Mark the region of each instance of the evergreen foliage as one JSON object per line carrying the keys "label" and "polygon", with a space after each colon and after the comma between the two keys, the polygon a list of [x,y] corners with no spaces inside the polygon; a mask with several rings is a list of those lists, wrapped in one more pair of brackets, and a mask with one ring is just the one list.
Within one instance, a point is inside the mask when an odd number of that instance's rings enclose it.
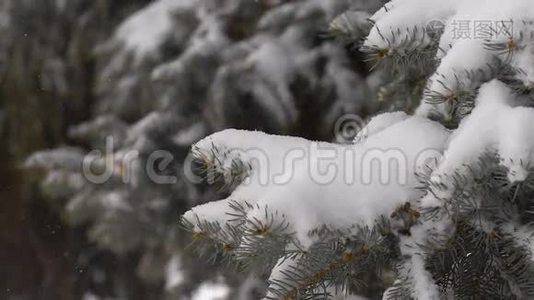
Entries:
{"label": "evergreen foliage", "polygon": [[[533,6],[525,1],[509,1],[503,11],[496,1],[483,2],[396,0],[387,4],[371,17],[367,38],[362,42],[343,27],[357,23],[346,19],[359,14],[348,11],[334,21],[331,30],[341,43],[360,46],[377,74],[382,77],[378,99],[386,102],[391,107],[429,118],[449,128],[451,134],[444,146],[443,157],[432,160],[416,172],[421,196],[407,200],[405,204],[389,207],[389,214],[383,214],[381,204],[365,202],[365,195],[356,193],[344,195],[362,206],[359,210],[376,211],[373,225],[358,219],[359,213],[350,205],[338,203],[335,188],[316,195],[305,192],[314,186],[290,181],[292,187],[285,189],[271,183],[254,194],[246,181],[235,188],[228,199],[195,207],[184,215],[181,222],[200,240],[212,240],[239,267],[269,266],[264,276],[269,282],[266,299],[327,299],[339,294],[388,299],[529,299],[534,297],[532,191],[533,136],[528,132],[534,116],[531,95],[531,24],[527,20]],[[514,27],[482,39],[453,39],[454,23],[462,21],[490,20],[496,25],[512,19]],[[260,146],[269,138],[261,134],[221,132],[198,143],[195,152],[211,140],[212,146],[246,150],[255,139]],[[368,132],[369,139],[377,139],[399,128],[405,121],[394,120],[391,115],[371,120],[367,129],[382,128],[378,133]],[[318,228],[312,221],[305,229],[297,225],[307,218],[312,219],[328,210],[334,215]],[[354,212],[355,224],[341,229],[336,217],[341,218],[348,209]],[[275,198],[268,202],[264,190],[270,190],[288,203],[282,206]],[[297,139],[276,140],[273,136],[272,143],[288,144],[297,143]],[[366,138],[353,144],[354,149],[366,148]],[[252,158],[233,155],[232,160],[242,160],[245,164]],[[247,179],[253,179],[260,170],[252,168]],[[405,137],[417,134],[423,139],[431,137],[407,131]],[[333,186],[346,185],[338,177]],[[306,230],[311,241],[301,238]],[[404,151],[409,148],[402,143],[397,146]],[[434,28],[436,19],[443,26]],[[302,201],[303,194],[312,198]],[[273,160],[284,156],[272,155]]]}
{"label": "evergreen foliage", "polygon": [[[331,139],[335,120],[342,114],[375,110],[375,105],[365,98],[369,91],[365,72],[356,58],[358,54],[326,34],[330,20],[353,5],[362,8],[361,24],[379,4],[362,1],[260,1],[238,0],[210,1],[159,0],[155,1],[76,1],[61,7],[62,1],[22,1],[6,5],[6,14],[54,15],[49,31],[43,32],[43,44],[52,49],[44,55],[33,53],[30,57],[59,67],[54,71],[36,70],[51,77],[48,81],[65,88],[65,99],[83,89],[83,96],[71,98],[81,103],[71,111],[84,113],[75,118],[68,112],[60,140],[29,156],[24,165],[53,209],[60,214],[66,224],[85,233],[92,245],[81,250],[80,261],[84,261],[88,279],[78,288],[87,295],[129,297],[136,291],[127,290],[130,278],[138,278],[149,298],[193,296],[204,283],[215,282],[233,287],[231,297],[249,298],[261,285],[253,275],[231,273],[192,259],[191,252],[184,249],[189,242],[189,234],[179,228],[175,218],[194,205],[212,200],[217,196],[211,188],[190,183],[183,172],[191,144],[207,134],[228,127],[255,129],[281,134],[295,134],[311,138]],[[169,165],[153,162],[155,176],[173,178],[171,184],[155,182],[145,168],[155,152],[164,152],[173,158]],[[247,165],[236,160],[230,167],[235,183],[224,184],[221,192],[234,188],[246,174]],[[82,165],[85,160],[91,161],[95,173],[100,174],[111,168],[113,172],[108,180],[99,183],[88,179]],[[130,275],[126,277],[122,272],[95,262],[111,254]],[[56,25],[73,31],[71,44],[57,42],[65,34],[55,34]],[[69,73],[60,70],[91,70],[80,83]],[[11,32],[23,32],[26,23],[9,22]],[[28,47],[25,43],[12,38],[13,47]],[[105,282],[94,282],[98,274],[106,274]],[[237,238],[237,232],[224,232],[228,239]],[[19,68],[27,71],[34,63],[28,62]],[[205,171],[213,175],[213,164],[208,164]],[[20,53],[15,50],[9,58],[15,61]],[[223,263],[222,257],[214,255],[216,264]],[[16,70],[8,74],[19,80]]]}

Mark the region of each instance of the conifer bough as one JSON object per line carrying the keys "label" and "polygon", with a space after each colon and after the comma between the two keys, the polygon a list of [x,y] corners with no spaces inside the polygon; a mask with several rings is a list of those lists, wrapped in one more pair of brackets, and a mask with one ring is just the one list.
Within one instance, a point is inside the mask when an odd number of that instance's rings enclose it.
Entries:
{"label": "conifer bough", "polygon": [[[413,114],[391,113],[380,115],[371,120],[363,134],[364,138],[348,146],[318,143],[298,138],[268,135],[258,132],[227,130],[208,136],[193,146],[193,152],[205,166],[208,174],[219,174],[222,180],[239,176],[232,193],[227,199],[200,205],[187,212],[181,220],[198,240],[217,246],[220,252],[237,266],[259,269],[269,282],[266,299],[323,299],[341,295],[362,295],[375,298],[380,295],[385,299],[529,299],[534,298],[534,277],[532,211],[534,203],[534,134],[531,128],[534,123],[532,88],[534,62],[532,23],[529,18],[534,15],[534,5],[529,1],[394,0],[388,3],[371,17],[372,26],[360,49],[378,66],[388,62],[390,73],[414,76],[414,66],[421,66],[421,59],[428,63],[415,72],[426,81],[419,95],[420,102]],[[362,160],[347,160],[347,151],[359,158],[378,148],[384,155],[394,148],[402,153],[409,171],[404,185],[395,180],[364,182],[364,177],[371,171]],[[331,149],[330,164],[338,170],[354,169],[361,177],[348,182],[346,176],[338,176],[326,183],[313,180],[308,171],[319,166],[326,158],[314,149]],[[290,179],[279,185],[273,180],[262,181],[262,176],[270,179],[285,175]],[[479,33],[476,28],[483,21],[491,26]],[[386,177],[392,179],[398,169],[390,168]],[[295,153],[288,169],[287,153]],[[436,20],[444,26],[435,28]]]}

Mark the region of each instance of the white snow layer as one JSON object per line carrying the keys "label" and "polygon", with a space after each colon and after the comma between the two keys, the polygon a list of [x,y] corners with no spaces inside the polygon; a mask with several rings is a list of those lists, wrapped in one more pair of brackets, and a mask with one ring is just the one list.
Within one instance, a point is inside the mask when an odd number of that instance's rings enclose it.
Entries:
{"label": "white snow layer", "polygon": [[[334,228],[348,228],[355,224],[372,226],[379,216],[388,215],[400,205],[420,199],[423,206],[440,206],[434,193],[423,194],[417,188],[417,173],[424,173],[429,163],[438,162],[430,177],[450,187],[442,197],[452,191],[451,174],[464,173],[486,152],[494,152],[501,157],[500,163],[508,169],[509,182],[524,181],[534,158],[534,131],[530,130],[534,114],[534,108],[519,106],[520,101],[505,84],[495,79],[481,86],[473,111],[452,134],[438,123],[418,116],[409,116],[401,112],[387,113],[374,117],[358,136],[356,144],[343,146],[284,136],[274,136],[259,132],[227,130],[214,134],[198,142],[193,148],[198,157],[210,158],[213,153],[217,153],[212,162],[221,173],[227,172],[237,159],[251,165],[247,179],[226,199],[197,206],[185,214],[185,218],[194,224],[205,221],[225,223],[233,221],[229,201],[253,204],[247,213],[247,218],[266,224],[281,222],[280,215],[290,224],[289,229],[305,249],[316,242],[309,232],[324,225]],[[418,250],[428,236],[449,236],[455,229],[446,218],[411,228],[412,235],[402,240],[401,251],[406,260],[402,276],[412,278],[415,285],[412,296],[418,299],[439,299],[439,292],[424,264],[425,258]],[[271,272],[271,279],[277,279],[293,260],[282,260]],[[524,238],[525,247],[532,248],[531,240]],[[279,215],[265,215],[265,207]],[[522,232],[516,230],[515,234],[523,237]]]}
{"label": "white snow layer", "polygon": [[[471,114],[463,119],[458,129],[451,135],[451,139],[443,158],[438,167],[432,175],[433,180],[452,186],[452,182],[447,182],[454,173],[464,174],[471,164],[477,160],[481,155],[489,151],[496,152],[501,160],[501,164],[508,168],[508,178],[510,182],[523,181],[528,174],[528,170],[534,162],[534,132],[531,128],[534,120],[534,108],[514,106],[516,98],[505,84],[496,79],[481,86],[479,94],[476,100],[476,105]],[[429,195],[425,200],[423,204],[430,206],[436,205],[435,199]],[[447,197],[447,190],[440,196]]]}
{"label": "white snow layer", "polygon": [[[209,156],[214,146],[228,155],[218,157],[220,166],[229,166],[236,157],[251,164],[252,168],[246,181],[235,189],[227,199],[198,206],[187,212],[184,217],[192,222],[207,221],[229,222],[231,217],[224,213],[230,212],[229,201],[245,202],[258,205],[248,212],[248,218],[258,220],[266,224],[270,222],[264,212],[265,206],[271,211],[285,215],[297,237],[305,248],[314,242],[308,235],[309,231],[324,225],[330,225],[335,228],[348,228],[355,224],[372,226],[378,216],[390,214],[399,205],[423,196],[415,188],[417,184],[415,173],[420,171],[428,159],[437,158],[443,150],[450,132],[437,123],[421,117],[410,117],[404,120],[397,114],[389,114],[392,125],[362,140],[358,144],[345,146],[320,142],[315,142],[293,137],[268,135],[264,133],[236,130],[227,130],[216,133],[200,141],[193,147],[194,151]],[[370,121],[369,128],[375,128],[374,121],[384,125],[386,114]]]}
{"label": "white snow layer", "polygon": [[207,282],[200,285],[193,293],[191,300],[223,300],[227,299],[230,293],[230,289],[227,284],[221,283],[217,283]]}
{"label": "white snow layer", "polygon": [[195,0],[160,0],[152,3],[146,8],[134,14],[121,24],[115,33],[115,39],[122,42],[124,47],[130,50],[134,55],[134,61],[138,62],[144,57],[156,53],[165,39],[173,30],[173,12],[179,9],[189,9],[195,5]]}
{"label": "white snow layer", "polygon": [[[529,0],[502,1],[498,0],[473,0],[469,1],[453,0],[394,0],[387,4],[371,18],[375,23],[364,44],[366,46],[387,49],[401,53],[418,48],[424,48],[432,42],[428,29],[443,25],[443,31],[436,56],[439,61],[439,66],[429,82],[428,91],[445,95],[457,91],[471,91],[490,78],[491,70],[498,69],[500,61],[522,70],[514,76],[527,86],[532,86],[534,78],[534,55],[531,44],[534,38],[532,34],[534,27],[531,19],[534,14],[534,7]],[[422,116],[436,109],[447,116],[447,108],[445,104],[436,105],[423,101],[418,111]],[[505,51],[492,51],[487,45],[502,45]],[[480,78],[469,77],[469,72],[475,72]],[[414,40],[414,43],[406,43],[406,40]]]}
{"label": "white snow layer", "polygon": [[185,280],[185,275],[182,269],[181,254],[174,254],[169,260],[166,266],[165,274],[166,272],[165,281],[165,290],[170,291],[181,285]]}

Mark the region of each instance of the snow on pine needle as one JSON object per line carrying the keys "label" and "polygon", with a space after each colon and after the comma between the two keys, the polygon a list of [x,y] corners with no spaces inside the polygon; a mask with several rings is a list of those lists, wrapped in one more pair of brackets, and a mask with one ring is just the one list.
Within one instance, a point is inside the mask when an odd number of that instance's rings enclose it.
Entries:
{"label": "snow on pine needle", "polygon": [[[392,0],[371,17],[371,27],[361,49],[382,73],[381,66],[393,74],[390,94],[408,102],[419,96],[420,100],[407,106],[416,116],[400,112],[377,115],[358,135],[352,145],[337,145],[249,131],[225,130],[204,138],[192,148],[197,159],[226,178],[231,178],[236,165],[248,166],[227,198],[195,207],[183,215],[183,221],[194,236],[224,245],[232,243],[229,256],[248,263],[259,256],[271,258],[262,262],[270,285],[266,297],[270,299],[324,299],[332,296],[328,291],[333,288],[349,293],[357,289],[358,275],[349,280],[357,269],[380,273],[379,261],[388,258],[396,275],[383,294],[385,299],[439,299],[443,297],[522,298],[534,295],[531,230],[525,220],[532,220],[534,137],[529,129],[534,119],[532,104],[532,24],[529,20],[534,8],[528,1],[452,1]],[[393,180],[395,168],[382,173],[391,180],[367,182],[369,169],[363,157],[378,150],[381,158],[388,157],[391,149],[399,150],[410,169],[403,184]],[[351,17],[359,13],[345,13],[332,24],[331,29],[347,44],[358,44],[342,38],[350,38]],[[458,24],[474,24],[483,20],[493,25],[481,31],[459,32]],[[343,175],[322,181],[331,170]],[[312,170],[322,170],[321,176],[315,178]],[[378,239],[363,232],[379,232]],[[343,266],[357,262],[351,269]]]}
{"label": "snow on pine needle", "polygon": [[[447,1],[395,0],[388,3],[370,18],[374,24],[361,49],[377,62],[393,59],[397,61],[404,59],[416,64],[422,60],[427,64],[437,60],[436,68],[426,75],[430,76],[423,100],[417,112],[424,115],[437,114],[451,119],[455,106],[469,98],[485,82],[503,75],[502,71],[508,69],[514,70],[512,77],[528,89],[532,88],[532,64],[527,63],[533,59],[531,43],[534,37],[532,18],[534,8],[529,1],[520,0],[504,2],[498,1],[463,1],[451,0]],[[423,58],[423,53],[430,48],[432,52],[432,58]]]}
{"label": "snow on pine needle", "polygon": [[[236,256],[263,257],[277,257],[280,263],[288,259],[302,262],[291,266],[296,269],[303,261],[302,253],[325,253],[324,248],[317,248],[326,241],[332,242],[332,230],[346,229],[345,235],[355,236],[355,240],[362,238],[357,228],[370,228],[375,231],[383,216],[389,216],[398,208],[421,197],[421,192],[416,189],[418,182],[415,173],[420,172],[429,160],[437,159],[442,152],[450,132],[437,123],[420,117],[399,117],[398,113],[380,115],[375,126],[372,119],[369,125],[375,132],[354,145],[339,145],[309,141],[301,138],[268,135],[264,133],[238,130],[226,130],[207,137],[193,146],[194,155],[200,159],[208,158],[204,163],[209,165],[216,164],[213,168],[221,172],[231,172],[235,160],[242,161],[251,168],[245,180],[235,188],[227,199],[211,202],[195,207],[183,215],[183,221],[196,239],[213,239]],[[345,269],[333,265],[337,258],[330,256],[332,262],[318,263],[316,273],[305,273],[317,279],[293,278],[296,282],[318,283],[328,274]],[[385,154],[390,155],[399,154],[397,168],[388,169],[385,174],[365,166]],[[300,289],[295,288],[282,290],[274,288],[273,298],[281,292],[288,295]],[[213,154],[220,153],[222,148],[224,153],[218,160],[211,159]],[[314,234],[322,228],[327,228],[326,235]],[[364,247],[371,247],[371,239],[365,238]],[[271,275],[271,284],[280,279],[278,275]],[[324,177],[324,170],[332,167],[329,176]],[[276,242],[267,247],[269,238],[275,238]],[[376,251],[385,245],[376,242]],[[319,162],[330,158],[328,165]],[[334,269],[321,271],[329,265]],[[283,270],[281,274],[288,275],[289,270]],[[236,207],[240,207],[240,213],[236,215]],[[224,173],[222,178],[233,176]],[[333,177],[332,169],[338,170]],[[258,251],[270,249],[267,253]]]}

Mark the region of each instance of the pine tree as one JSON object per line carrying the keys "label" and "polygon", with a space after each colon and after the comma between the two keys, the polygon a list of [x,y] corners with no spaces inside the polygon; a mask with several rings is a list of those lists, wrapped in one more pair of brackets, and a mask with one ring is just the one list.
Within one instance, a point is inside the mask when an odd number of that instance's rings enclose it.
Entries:
{"label": "pine tree", "polygon": [[[94,43],[97,47],[90,47],[95,70],[92,80],[95,86],[86,86],[92,98],[92,111],[87,121],[69,127],[65,145],[34,153],[24,162],[27,170],[41,170],[40,189],[69,226],[85,229],[89,239],[99,247],[87,247],[83,257],[95,260],[111,251],[125,270],[101,270],[102,265],[87,263],[88,273],[110,276],[104,283],[114,285],[105,293],[99,293],[98,283],[91,282],[80,288],[88,294],[133,297],[128,290],[128,279],[138,276],[148,288],[147,298],[172,298],[196,294],[195,289],[204,282],[221,285],[219,277],[224,276],[224,284],[233,287],[231,298],[249,299],[256,289],[263,289],[253,275],[225,272],[189,258],[187,248],[191,236],[177,225],[175,218],[196,204],[214,200],[217,195],[208,187],[191,183],[183,173],[191,144],[211,132],[230,127],[261,130],[278,134],[294,134],[317,139],[330,139],[335,120],[341,115],[376,110],[377,106],[365,100],[371,88],[366,81],[366,73],[357,63],[352,43],[346,40],[342,44],[327,32],[330,20],[356,4],[363,11],[353,20],[360,24],[379,6],[361,1],[252,1],[248,0],[202,1],[160,0],[152,2],[125,18],[105,41]],[[351,38],[359,39],[363,33],[349,26]],[[225,263],[223,257],[215,255],[212,259],[219,265]],[[90,162],[90,167],[83,169],[84,162]]]}
{"label": "pine tree", "polygon": [[239,269],[253,269],[268,281],[266,299],[329,299],[337,295],[360,295],[372,298],[395,299],[527,299],[534,297],[533,231],[532,227],[534,136],[530,128],[534,119],[532,92],[532,17],[534,6],[528,1],[481,1],[395,0],[386,4],[370,18],[367,36],[361,43],[343,28],[358,13],[350,10],[330,26],[343,42],[358,45],[385,84],[379,84],[377,99],[405,112],[384,113],[373,118],[350,146],[310,141],[300,138],[237,130],[225,130],[209,136],[193,145],[192,152],[209,182],[220,181],[232,191],[226,199],[197,206],[183,215],[182,224],[190,230],[199,248],[217,252]]}

